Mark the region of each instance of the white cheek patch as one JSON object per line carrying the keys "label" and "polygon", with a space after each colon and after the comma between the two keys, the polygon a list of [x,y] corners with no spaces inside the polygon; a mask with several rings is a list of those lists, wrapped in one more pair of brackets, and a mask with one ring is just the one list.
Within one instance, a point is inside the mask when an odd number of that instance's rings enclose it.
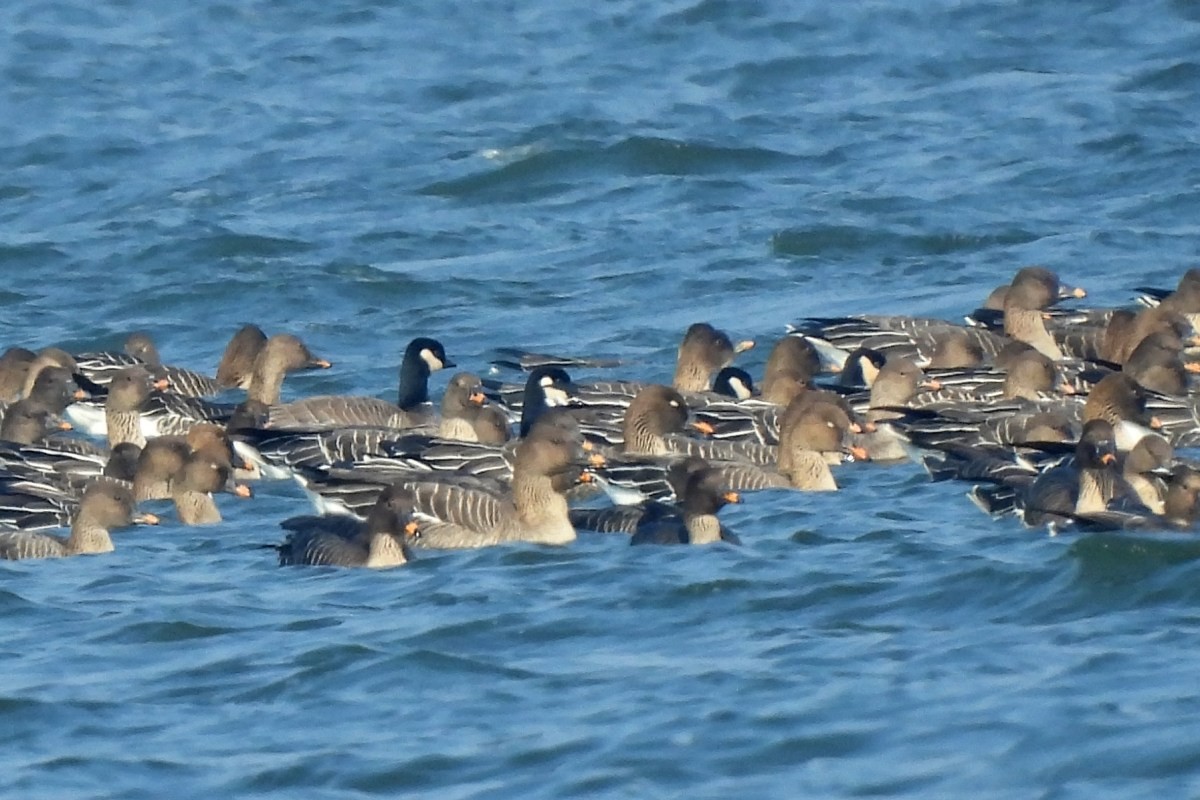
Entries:
{"label": "white cheek patch", "polygon": [[567,406],[569,399],[567,392],[557,387],[550,386],[545,388],[544,392],[545,402],[548,407],[558,407]]}
{"label": "white cheek patch", "polygon": [[869,387],[873,385],[880,371],[870,359],[865,356],[861,358],[861,367],[865,385]]}
{"label": "white cheek patch", "polygon": [[737,378],[733,378],[729,380],[729,385],[734,394],[737,399],[742,400],[748,399],[751,395],[750,391],[742,380]]}
{"label": "white cheek patch", "polygon": [[543,387],[551,387],[554,383],[554,379],[549,376],[544,376],[540,381],[540,385]]}
{"label": "white cheek patch", "polygon": [[444,365],[442,361],[433,354],[431,350],[426,348],[421,350],[419,354],[421,359],[426,363],[431,371],[437,371],[443,369]]}

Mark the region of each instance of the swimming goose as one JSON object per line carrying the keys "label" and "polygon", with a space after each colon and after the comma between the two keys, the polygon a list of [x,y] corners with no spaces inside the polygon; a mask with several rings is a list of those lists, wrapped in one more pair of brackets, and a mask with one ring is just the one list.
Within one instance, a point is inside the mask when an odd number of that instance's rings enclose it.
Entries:
{"label": "swimming goose", "polygon": [[1194,362],[1186,365],[1182,359],[1184,343],[1174,331],[1158,331],[1144,338],[1131,353],[1123,366],[1123,371],[1145,389],[1161,394],[1179,396],[1187,395],[1189,389],[1188,372],[1200,371],[1200,366]]}
{"label": "swimming goose", "polygon": [[1081,529],[1089,531],[1098,530],[1105,531],[1131,529],[1136,530],[1154,530],[1183,531],[1192,529],[1200,515],[1200,472],[1188,464],[1176,464],[1168,475],[1163,503],[1159,512],[1133,505],[1132,509],[1119,506],[1102,511],[1076,515],[1071,519]]}
{"label": "swimming goose", "polygon": [[900,356],[890,356],[871,387],[865,415],[866,422],[875,430],[865,429],[856,439],[856,445],[865,449],[871,460],[880,461],[902,460],[908,457],[905,440],[894,426],[883,424],[889,421],[902,419],[903,409],[910,402],[920,388],[938,388],[939,384],[931,381],[926,377],[922,369],[911,360]]}
{"label": "swimming goose", "polygon": [[137,477],[133,479],[135,499],[139,501],[171,498],[172,480],[193,454],[198,454],[215,465],[235,473],[235,465],[244,466],[240,457],[235,455],[230,439],[224,428],[208,423],[201,423],[192,427],[186,435],[159,436],[148,440],[146,446],[139,452]]}
{"label": "swimming goose", "polygon": [[220,393],[223,388],[214,378],[192,370],[163,364],[155,343],[148,333],[138,330],[127,337],[124,344],[124,352],[146,367],[151,374],[157,377],[166,378],[173,392],[190,397],[209,397]]}
{"label": "swimming goose", "polygon": [[[226,347],[216,379],[186,368],[163,364],[155,342],[149,333],[142,331],[133,332],[126,337],[121,352],[103,351],[79,354],[76,358],[78,371],[95,384],[106,385],[114,373],[128,366],[143,366],[156,378],[165,378],[177,394],[192,397],[208,397],[218,394],[225,389],[240,385],[246,389],[254,361],[265,339],[260,330],[253,326],[247,326],[237,332]],[[223,367],[226,376],[220,376]]]}
{"label": "swimming goose", "polygon": [[148,371],[142,366],[123,367],[112,375],[105,404],[105,428],[110,448],[124,442],[130,442],[144,448],[147,438],[143,432],[140,417],[143,405],[148,401],[153,390],[166,388],[165,381],[153,381]]}
{"label": "swimming goose", "polygon": [[[1048,299],[1047,308],[1061,300],[1086,298],[1087,293],[1083,288],[1070,286],[1062,282],[1056,272],[1042,266],[1029,266],[1019,270],[1017,276],[1024,276],[1024,280],[1035,280],[1043,284]],[[983,305],[983,309],[1002,311],[1004,307],[1012,282],[996,287],[989,295]]]}
{"label": "swimming goose", "polygon": [[1074,516],[1103,512],[1118,492],[1116,442],[1113,426],[1105,420],[1095,419],[1086,424],[1075,451],[1075,460],[1050,469],[1038,476],[1024,493],[1022,500],[1022,519],[1029,527],[1069,524]]}
{"label": "swimming goose", "polygon": [[410,489],[400,486],[392,486],[383,491],[364,521],[344,516],[303,516],[287,519],[280,524],[289,533],[283,543],[272,547],[278,551],[280,566],[297,565],[385,568],[401,565],[412,559],[409,542],[419,534],[419,523],[413,519],[413,496]]}
{"label": "swimming goose", "polygon": [[832,402],[795,402],[784,413],[781,425],[780,444],[775,448],[776,456],[771,468],[754,464],[729,461],[712,461],[709,466],[720,473],[726,488],[737,491],[749,491],[776,488],[792,488],[807,491],[836,491],[838,486],[829,467],[830,463],[839,463],[847,457],[861,461],[869,459],[866,450],[853,444],[851,438],[851,421],[842,408]]}
{"label": "swimming goose", "polygon": [[422,523],[418,546],[436,548],[473,548],[517,541],[545,544],[565,544],[577,538],[570,520],[564,493],[581,480],[586,480],[584,469],[590,464],[581,447],[582,439],[568,434],[556,427],[539,425],[517,446],[510,490],[502,496],[482,489],[443,481],[405,481],[413,491],[415,507],[419,514],[432,520],[428,525]]}
{"label": "swimming goose", "polygon": [[271,404],[267,427],[277,429],[299,428],[309,430],[350,426],[369,426],[399,429],[412,427],[430,421],[432,416],[428,393],[428,379],[432,371],[455,366],[446,356],[443,346],[436,340],[418,336],[407,347],[401,364],[398,402],[394,404],[374,397],[329,395],[310,397],[277,406],[277,397]]}
{"label": "swimming goose", "polygon": [[1060,360],[1064,355],[1057,342],[1047,329],[1043,317],[1043,310],[1055,302],[1058,295],[1056,280],[1052,282],[1045,277],[1045,271],[1038,268],[1025,268],[1018,272],[1007,291],[1004,301],[1004,334],[1011,338],[1028,344],[1051,359]]}
{"label": "swimming goose", "polygon": [[1185,272],[1174,290],[1165,290],[1146,287],[1137,287],[1137,291],[1147,293],[1138,299],[1145,305],[1152,306],[1160,305],[1175,313],[1183,315],[1196,325],[1200,325],[1200,268],[1193,267]]}
{"label": "swimming goose", "polygon": [[670,545],[685,544],[700,545],[724,541],[737,542],[736,538],[718,521],[717,512],[727,504],[742,502],[739,494],[725,487],[720,472],[703,467],[699,467],[688,471],[677,510],[666,511],[662,505],[652,506],[638,522],[630,541],[631,545],[657,544]]}
{"label": "swimming goose", "polygon": [[785,406],[797,391],[796,386],[808,384],[821,369],[820,357],[812,344],[802,337],[789,335],[781,338],[773,347],[764,368],[764,375],[762,383],[762,394],[766,400]]}
{"label": "swimming goose", "polygon": [[243,498],[251,496],[250,488],[233,482],[231,468],[216,461],[202,451],[192,451],[171,477],[169,483],[171,499],[174,505],[180,522],[187,526],[218,524],[223,520],[212,494],[217,492],[225,491]]}
{"label": "swimming goose", "polygon": [[[1118,450],[1130,450],[1141,438],[1154,430],[1159,430],[1171,441],[1173,431],[1167,429],[1167,418],[1161,419],[1150,414],[1147,403],[1149,396],[1146,391],[1125,373],[1112,373],[1101,379],[1090,391],[1082,411],[1082,421],[1086,423],[1092,420],[1104,420],[1114,428]],[[1194,422],[1182,417],[1172,421],[1180,423],[1179,427],[1194,427]]]}
{"label": "swimming goose", "polygon": [[339,462],[354,462],[369,458],[383,458],[412,447],[422,449],[432,442],[475,442],[491,445],[503,445],[510,437],[507,417],[495,407],[480,405],[486,401],[478,376],[461,372],[450,380],[443,399],[441,421],[435,434],[427,427],[404,432],[394,428],[354,425],[310,430],[245,427],[239,429],[238,436],[243,444],[253,444],[253,451],[246,450],[251,459],[261,458],[268,477],[286,477],[278,471],[290,472],[318,470]]}
{"label": "swimming goose", "polygon": [[598,533],[620,533],[632,535],[643,518],[648,516],[655,518],[678,512],[677,501],[683,497],[688,479],[695,472],[709,468],[709,464],[703,457],[690,456],[672,461],[663,469],[662,477],[667,487],[655,496],[647,496],[635,504],[617,505],[601,508],[572,508],[568,514],[575,528]]}
{"label": "swimming goose", "polygon": [[0,484],[10,490],[20,491],[24,481],[39,485],[49,484],[55,492],[68,494],[73,497],[81,496],[88,483],[100,475],[130,482],[134,479],[141,448],[130,443],[121,444],[110,452],[81,452],[60,449],[53,443],[45,445],[14,445],[0,442]]}
{"label": "swimming goose", "polygon": [[[226,424],[237,412],[238,406],[227,403],[218,403],[169,391],[167,379],[159,377],[154,384],[160,391],[147,397],[136,413],[122,417],[131,426],[135,420],[142,439],[155,436],[184,434],[196,423]],[[284,377],[288,372],[300,369],[328,368],[331,362],[314,356],[298,338],[289,334],[278,334],[269,338],[256,358],[246,403],[259,405],[265,408],[278,399]],[[99,419],[87,403],[76,403],[68,408],[68,416],[79,429],[93,436],[107,435],[107,412]],[[126,369],[146,370],[141,366]],[[113,375],[120,375],[126,370],[120,370]],[[129,435],[121,431],[120,436]]]}
{"label": "swimming goose", "polygon": [[704,322],[692,324],[687,330],[678,350],[673,385],[680,392],[700,392],[710,390],[713,376],[722,368],[730,365],[736,355],[754,347],[754,342],[750,340],[733,343],[725,333]]}
{"label": "swimming goose", "polygon": [[328,360],[316,357],[298,337],[290,334],[276,334],[267,339],[256,356],[247,391],[248,399],[269,406],[279,404],[283,379],[288,372],[305,369],[328,369],[332,365]]}
{"label": "swimming goose", "polygon": [[135,524],[157,524],[157,518],[149,514],[135,514],[132,493],[128,488],[101,480],[93,483],[84,493],[79,510],[72,523],[69,536],[63,537],[46,534],[13,531],[0,533],[0,558],[11,560],[62,557],[109,552],[114,549],[109,531]]}
{"label": "swimming goose", "polygon": [[218,365],[215,377],[216,383],[224,389],[238,388],[248,390],[251,386],[255,365],[259,354],[268,340],[265,334],[256,324],[246,324],[239,329],[231,339]]}
{"label": "swimming goose", "polygon": [[20,347],[8,347],[0,357],[0,401],[10,403],[20,399],[25,385],[30,365],[35,359],[37,354],[30,350]]}
{"label": "swimming goose", "polygon": [[1167,485],[1164,479],[1169,476],[1174,460],[1174,450],[1163,437],[1156,435],[1149,435],[1142,438],[1122,459],[1121,475],[1126,484],[1139,503],[1155,514],[1164,514]]}
{"label": "swimming goose", "polygon": [[0,441],[21,445],[28,445],[43,441],[54,431],[70,430],[71,426],[56,413],[37,401],[30,399],[16,401],[8,408],[0,424]]}
{"label": "swimming goose", "polygon": [[485,420],[483,431],[486,435],[496,435],[487,425],[492,421],[484,411],[486,400],[479,377],[470,373],[458,373],[448,382],[441,405],[441,417],[438,427],[437,434],[440,438],[470,442],[479,440],[480,429],[476,427],[477,420]]}
{"label": "swimming goose", "polygon": [[[494,494],[503,495],[512,483],[517,452],[522,439],[508,442],[502,446],[444,440],[421,435],[410,435],[385,443],[386,457],[370,457],[314,470],[300,468],[297,478],[310,497],[319,513],[348,514],[361,517],[376,499],[381,487],[400,481],[427,479],[460,483],[471,488],[481,488]],[[552,434],[576,443],[581,453],[587,453],[588,462],[597,467],[602,460],[584,437],[579,426],[571,416],[556,410],[542,416],[532,430],[542,436]]]}
{"label": "swimming goose", "polygon": [[[678,349],[673,385],[678,391],[692,393],[708,392],[715,374],[730,364],[736,355],[754,347],[754,342],[750,340],[733,343],[726,334],[707,323],[695,323],[688,328]],[[608,380],[574,385],[574,405],[582,407],[576,413],[585,425],[591,424],[599,429],[607,427],[615,436],[609,444],[620,445],[619,427],[625,408],[647,383],[633,380]],[[522,410],[519,404],[523,397],[524,387],[510,384],[490,387],[494,398],[514,413]]]}

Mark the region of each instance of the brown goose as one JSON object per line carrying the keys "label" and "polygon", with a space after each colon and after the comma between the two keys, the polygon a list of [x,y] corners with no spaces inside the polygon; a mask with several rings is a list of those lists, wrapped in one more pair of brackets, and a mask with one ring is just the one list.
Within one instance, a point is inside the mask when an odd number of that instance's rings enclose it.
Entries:
{"label": "brown goose", "polygon": [[774,345],[764,368],[764,375],[762,383],[762,399],[781,405],[786,405],[802,386],[809,384],[821,368],[820,357],[813,345],[804,338],[796,336],[784,336]]}
{"label": "brown goose", "polygon": [[304,369],[326,369],[331,367],[331,362],[315,356],[299,338],[290,334],[276,334],[266,341],[256,356],[247,392],[248,400],[268,405],[278,404],[284,376],[289,372]]}
{"label": "brown goose", "polygon": [[0,425],[0,441],[21,445],[29,445],[42,441],[53,432],[71,430],[71,425],[42,403],[32,399],[24,399],[16,402],[8,408]]}
{"label": "brown goose", "polygon": [[1123,451],[1131,449],[1140,439],[1152,430],[1157,430],[1163,427],[1162,421],[1147,412],[1147,395],[1144,389],[1124,372],[1108,374],[1093,386],[1083,407],[1082,418],[1084,423],[1094,420],[1104,420],[1114,428],[1118,448]]}
{"label": "brown goose", "polygon": [[94,482],[85,492],[78,511],[72,523],[69,536],[63,537],[48,534],[21,532],[0,532],[0,558],[12,560],[42,558],[52,558],[109,552],[114,549],[110,531],[137,523],[146,524],[157,524],[157,518],[149,514],[135,514],[133,496],[129,488],[100,479]]}
{"label": "brown goose", "polygon": [[1185,344],[1174,331],[1157,331],[1144,338],[1132,352],[1124,363],[1123,371],[1145,389],[1165,395],[1182,396],[1188,393],[1188,373],[1197,371],[1199,364],[1185,364],[1182,357]]}
{"label": "brown goose", "polygon": [[[490,432],[488,427],[496,418],[484,413],[486,398],[482,390],[482,382],[478,376],[470,373],[458,373],[450,379],[443,397],[441,408],[441,417],[438,427],[437,434],[440,438],[470,442],[480,441],[479,433],[482,429],[486,438],[495,439],[495,434]],[[484,418],[479,430],[476,426],[476,421]]]}
{"label": "brown goose", "polygon": [[1143,437],[1122,459],[1122,477],[1130,491],[1135,495],[1138,501],[1153,513],[1164,514],[1164,504],[1167,488],[1163,480],[1164,474],[1168,474],[1174,459],[1174,450],[1165,439],[1157,435],[1149,435]]}
{"label": "brown goose", "polygon": [[1010,284],[1000,286],[993,290],[985,301],[983,307],[987,309],[1003,311],[1012,285],[1019,277],[1023,281],[1037,282],[1042,285],[1044,294],[1048,299],[1042,309],[1046,309],[1058,301],[1070,298],[1081,299],[1086,297],[1087,293],[1083,288],[1064,285],[1057,274],[1047,268],[1039,266],[1031,266],[1020,269]]}
{"label": "brown goose", "polygon": [[227,491],[239,497],[250,497],[250,491],[247,486],[232,483],[231,469],[212,460],[204,452],[191,452],[170,480],[170,495],[181,523],[188,526],[217,524],[223,519],[212,495],[216,492]]}
{"label": "brown goose", "polygon": [[166,389],[166,379],[153,380],[149,372],[144,367],[134,366],[121,369],[112,376],[105,405],[105,420],[109,445],[113,447],[124,442],[130,442],[144,448],[146,442],[141,423],[141,410],[154,389]]}
{"label": "brown goose", "polygon": [[865,449],[871,460],[882,461],[893,461],[906,459],[908,455],[904,440],[891,425],[879,424],[899,418],[902,413],[894,409],[906,407],[920,388],[938,389],[940,385],[926,377],[922,369],[911,360],[894,354],[889,358],[879,373],[870,390],[869,408],[866,415],[867,429],[858,438],[856,444]]}
{"label": "brown goose", "polygon": [[413,494],[407,487],[393,486],[383,492],[364,521],[345,516],[301,516],[286,520],[280,525],[289,532],[283,544],[271,546],[278,551],[280,566],[296,565],[386,568],[402,565],[412,559],[409,543],[419,536],[419,523],[413,519]]}
{"label": "brown goose", "polygon": [[21,398],[30,366],[37,356],[33,351],[19,347],[9,347],[0,357],[0,402],[12,403]]}
{"label": "brown goose", "polygon": [[676,389],[683,392],[702,392],[711,389],[713,376],[722,368],[730,365],[737,354],[753,348],[754,342],[749,340],[733,343],[726,334],[707,323],[701,322],[690,325],[679,347],[673,384]]}
{"label": "brown goose", "polygon": [[1031,527],[1070,522],[1074,516],[1104,512],[1118,492],[1116,443],[1112,424],[1098,419],[1087,422],[1076,448],[1074,461],[1051,469],[1039,475],[1025,493],[1023,500],[1023,521]]}
{"label": "brown goose", "polygon": [[795,402],[785,411],[781,425],[781,437],[774,469],[749,464],[713,461],[709,467],[720,473],[727,488],[737,491],[748,491],[776,488],[791,488],[807,491],[835,491],[839,488],[829,467],[829,463],[840,463],[847,455],[861,461],[869,459],[867,450],[852,443],[852,423],[845,411],[836,404],[825,402]]}
{"label": "brown goose", "polygon": [[559,426],[538,424],[516,448],[511,487],[504,493],[469,482],[445,480],[404,482],[413,490],[416,511],[436,521],[422,524],[418,546],[436,548],[473,548],[518,541],[546,544],[566,544],[577,537],[570,521],[565,493],[580,481],[591,478],[584,470],[591,462],[582,450],[582,438]]}
{"label": "brown goose", "polygon": [[1041,268],[1026,268],[1018,271],[1005,295],[1003,307],[1004,313],[1004,334],[1013,339],[1026,343],[1053,360],[1061,360],[1064,356],[1058,343],[1046,328],[1043,311],[1058,299],[1058,281],[1056,276]]}
{"label": "brown goose", "polygon": [[684,471],[685,475],[678,508],[674,509],[658,504],[651,506],[638,522],[630,541],[632,545],[657,544],[671,545],[684,544],[701,545],[724,541],[737,542],[737,538],[721,525],[716,513],[725,505],[742,502],[739,494],[725,486],[721,473],[706,466],[702,459],[690,460]]}
{"label": "brown goose", "polygon": [[267,341],[267,337],[257,325],[246,324],[236,332],[228,344],[216,371],[215,380],[219,386],[225,389],[238,388],[249,390],[251,385],[257,358]]}
{"label": "brown goose", "polygon": [[[149,333],[142,331],[137,331],[128,335],[124,343],[124,352],[146,367],[151,374],[167,380],[174,393],[190,397],[210,397],[218,394],[225,388],[214,378],[192,370],[163,363],[155,342]],[[243,369],[248,372],[257,353],[240,350],[236,341],[231,341],[226,351],[226,357],[233,357],[247,362]]]}

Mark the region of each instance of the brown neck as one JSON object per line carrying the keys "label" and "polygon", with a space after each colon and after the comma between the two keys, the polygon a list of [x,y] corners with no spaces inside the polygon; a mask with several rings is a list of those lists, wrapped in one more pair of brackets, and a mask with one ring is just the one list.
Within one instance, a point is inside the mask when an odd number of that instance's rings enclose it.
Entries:
{"label": "brown neck", "polygon": [[174,492],[173,499],[177,513],[181,522],[186,525],[202,525],[215,524],[222,521],[221,515],[212,496],[206,493],[187,490]]}

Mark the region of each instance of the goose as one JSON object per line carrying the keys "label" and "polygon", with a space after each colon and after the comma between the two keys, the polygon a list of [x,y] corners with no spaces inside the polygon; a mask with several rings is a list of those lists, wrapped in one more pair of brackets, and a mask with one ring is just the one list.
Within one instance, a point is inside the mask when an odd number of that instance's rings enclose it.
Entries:
{"label": "goose", "polygon": [[300,516],[285,520],[280,524],[289,533],[282,544],[269,546],[278,551],[280,566],[295,565],[388,568],[406,564],[412,557],[409,542],[419,535],[419,524],[413,517],[413,493],[404,486],[391,486],[381,494],[364,521],[344,516]]}
{"label": "goose", "polygon": [[135,331],[126,337],[121,352],[105,351],[82,353],[76,356],[77,370],[95,384],[106,385],[116,372],[129,366],[143,366],[156,378],[165,378],[175,393],[191,397],[212,397],[226,389],[241,385],[245,389],[255,360],[265,341],[262,331],[253,325],[247,325],[235,333],[226,347],[218,369],[218,377],[214,378],[192,370],[164,364],[152,336],[146,331]]}
{"label": "goose", "polygon": [[52,432],[70,430],[72,426],[53,411],[41,403],[32,399],[25,399],[18,401],[9,407],[0,422],[0,441],[18,445],[30,445],[47,439]]}
{"label": "goose", "polygon": [[415,480],[403,482],[413,490],[415,507],[422,519],[429,518],[429,523],[422,522],[420,539],[416,543],[418,547],[441,548],[475,548],[517,541],[554,545],[568,544],[577,537],[570,520],[565,492],[590,475],[583,470],[590,464],[582,448],[583,438],[571,435],[555,425],[538,425],[516,448],[511,486],[503,493],[443,480]]}
{"label": "goose", "polygon": [[1116,441],[1113,426],[1105,420],[1095,419],[1086,424],[1075,451],[1074,460],[1048,470],[1037,477],[1022,495],[1022,519],[1028,527],[1069,524],[1075,515],[1103,512],[1117,494]]}
{"label": "goose", "polygon": [[428,393],[428,378],[431,372],[455,366],[446,356],[443,346],[435,339],[419,337],[412,340],[407,347],[401,364],[398,402],[394,404],[377,398],[360,396],[330,395],[315,396],[280,405],[277,399],[257,398],[271,406],[266,427],[276,429],[301,429],[310,430],[358,425],[400,429],[412,427],[430,421],[432,416]]}
{"label": "goose", "polygon": [[742,502],[740,495],[726,487],[719,472],[702,466],[688,468],[677,510],[666,510],[662,505],[654,506],[638,522],[630,540],[631,545],[660,544],[668,545],[683,544],[701,545],[724,541],[737,543],[737,538],[722,525],[717,517],[717,512],[727,504]]}
{"label": "goose", "polygon": [[110,534],[111,530],[137,524],[157,524],[158,520],[153,514],[135,514],[132,493],[129,488],[101,480],[90,485],[83,495],[78,512],[71,524],[69,537],[62,537],[48,534],[13,531],[0,533],[0,558],[11,560],[66,557],[78,555],[111,552],[114,548]]}
{"label": "goose", "polygon": [[243,484],[234,484],[232,480],[232,469],[216,461],[203,451],[192,451],[169,480],[170,495],[180,522],[189,526],[218,524],[223,519],[212,495],[216,492],[225,491],[242,498],[251,496],[251,491]]}

